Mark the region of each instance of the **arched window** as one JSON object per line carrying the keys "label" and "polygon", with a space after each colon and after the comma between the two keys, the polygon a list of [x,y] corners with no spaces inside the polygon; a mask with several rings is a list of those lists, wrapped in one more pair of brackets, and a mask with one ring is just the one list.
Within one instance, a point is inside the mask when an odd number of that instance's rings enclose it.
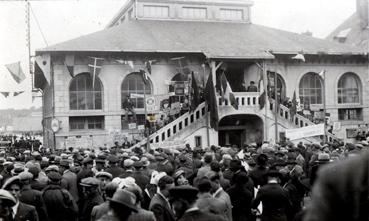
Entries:
{"label": "arched window", "polygon": [[270,91],[269,92],[273,99],[275,99],[275,95],[274,97],[275,91],[275,86],[277,86],[277,93],[279,101],[280,102],[284,101],[286,97],[286,89],[285,82],[283,78],[280,74],[277,73],[277,84],[275,84],[275,73],[277,72],[270,72],[268,71],[267,75],[269,80],[268,82],[270,83],[269,88]]}
{"label": "arched window", "polygon": [[345,74],[341,76],[338,82],[338,103],[360,103],[360,81],[358,77],[353,73],[345,73]]}
{"label": "arched window", "polygon": [[123,110],[123,104],[127,96],[127,95],[131,96],[132,100],[135,105],[135,108],[144,108],[144,102],[143,98],[138,98],[130,95],[135,94],[144,94],[145,90],[146,91],[146,95],[148,95],[152,93],[152,88],[150,80],[145,86],[143,79],[142,74],[138,72],[134,72],[126,76],[122,83],[121,90],[121,103],[122,107],[121,107]]}
{"label": "arched window", "polygon": [[98,77],[96,78],[94,88],[93,87],[93,81],[91,75],[88,73],[79,74],[73,78],[69,88],[70,100],[70,110],[102,110],[102,84]]}
{"label": "arched window", "polygon": [[323,94],[322,96],[323,90],[323,86],[322,81],[319,75],[315,73],[310,72],[306,74],[305,74],[300,81],[299,88],[300,102],[306,106],[307,106],[311,104],[322,104],[323,98]]}

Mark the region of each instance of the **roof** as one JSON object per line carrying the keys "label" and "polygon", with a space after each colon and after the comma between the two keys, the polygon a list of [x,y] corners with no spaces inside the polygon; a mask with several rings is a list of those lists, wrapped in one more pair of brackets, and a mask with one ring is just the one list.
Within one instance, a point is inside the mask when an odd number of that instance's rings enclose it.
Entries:
{"label": "roof", "polygon": [[356,47],[349,45],[337,43],[304,35],[288,32],[259,25],[251,24],[212,22],[167,21],[166,21],[133,20],[129,22],[58,44],[47,47],[37,51],[37,53],[44,52],[153,52],[188,53],[202,53],[211,58],[256,59],[275,58],[269,51],[275,54],[295,54],[299,52],[306,54],[317,54],[321,53],[332,54],[353,54],[360,53],[360,49]]}
{"label": "roof", "polygon": [[340,37],[346,38],[345,43],[357,46],[363,49],[364,50],[369,51],[369,29],[367,28],[362,28],[361,25],[360,19],[357,13],[352,14],[349,18],[336,28],[333,32],[328,35],[326,39],[331,40],[335,40],[335,38]]}

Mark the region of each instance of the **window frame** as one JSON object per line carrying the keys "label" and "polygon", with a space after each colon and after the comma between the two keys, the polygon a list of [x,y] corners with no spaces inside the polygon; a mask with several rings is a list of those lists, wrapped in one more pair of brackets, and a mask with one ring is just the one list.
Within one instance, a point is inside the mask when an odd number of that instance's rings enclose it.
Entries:
{"label": "window frame", "polygon": [[[340,77],[337,83],[337,104],[343,105],[352,104],[361,104],[362,97],[361,93],[362,89],[361,88],[361,81],[357,74],[356,74],[352,72],[347,72],[340,76]],[[346,88],[342,85],[344,82],[344,80],[350,78],[350,77],[353,79],[356,84],[357,88],[356,87],[357,93],[357,98],[353,98],[353,96],[351,96],[351,98],[347,91],[346,92],[343,90],[351,90],[356,88]],[[354,102],[348,102],[346,101],[351,99],[354,100],[354,101]],[[356,103],[355,100],[357,100],[357,102]]]}
{"label": "window frame", "polygon": [[[363,119],[363,109],[361,108],[339,108],[338,111],[338,120],[341,121],[362,121]],[[349,116],[355,115],[355,117],[351,117]],[[355,111],[355,113],[351,112],[354,111]],[[346,111],[343,113],[341,112]]]}
{"label": "window frame", "polygon": [[[184,6],[181,11],[182,18],[189,19],[196,19],[200,20],[203,19],[207,19],[208,17],[208,9],[205,7],[200,7]],[[198,12],[204,11],[206,13],[203,15],[202,15],[203,14]],[[202,16],[195,16],[196,13],[200,13],[199,14],[197,14]],[[192,15],[190,15],[191,9],[192,11]]]}
{"label": "window frame", "polygon": [[[308,104],[309,105],[313,104],[314,105],[319,105],[323,104],[324,100],[325,99],[323,94],[324,86],[323,82],[321,78],[318,73],[313,72],[309,72],[304,74],[300,80],[299,85],[299,96],[301,104],[304,104],[304,106]],[[305,79],[312,75],[314,78],[315,83],[315,87],[312,87],[311,83],[313,79]],[[306,88],[302,87],[305,81],[309,80],[309,87]],[[317,86],[316,81],[318,81],[320,86],[320,87]],[[307,97],[309,101],[307,104],[305,101]],[[312,102],[313,97],[315,100],[315,102]],[[311,92],[314,91],[313,93]]]}
{"label": "window frame", "polygon": [[[245,16],[244,10],[239,8],[220,8],[219,11],[219,16],[221,20],[236,21],[240,21],[244,20]],[[231,13],[234,12],[240,12],[241,17],[240,18],[237,16],[232,16]],[[227,15],[223,13],[228,13],[228,15]]]}
{"label": "window frame", "polygon": [[[104,92],[103,85],[100,79],[96,76],[95,83],[95,87],[90,86],[92,90],[89,90],[87,83],[89,79],[92,85],[92,79],[89,73],[80,73],[73,78],[70,82],[69,89],[68,94],[69,92],[69,110],[74,111],[102,110],[103,110],[103,100]],[[98,86],[100,90],[96,90],[97,84]],[[90,99],[93,103],[88,103]],[[80,89],[77,87],[85,87]],[[81,102],[85,102],[84,104]],[[93,108],[88,108],[91,107]]]}
{"label": "window frame", "polygon": [[[121,96],[121,108],[123,111],[123,104],[128,94],[144,94],[144,91],[146,91],[146,95],[152,95],[153,93],[153,85],[150,79],[148,80],[149,84],[145,86],[142,78],[142,74],[139,72],[133,72],[125,76],[121,84],[120,92]],[[131,100],[135,103],[135,109],[143,109],[144,107],[144,98],[132,98],[131,96]],[[135,75],[135,79],[131,79],[135,81],[135,88],[133,92],[130,88],[132,87],[128,84],[126,89],[124,89],[124,85],[127,81],[129,84],[131,80],[130,78]],[[142,83],[142,90],[138,88],[138,82]],[[144,87],[149,87],[150,88],[146,88]],[[142,106],[139,105],[142,104]]]}
{"label": "window frame", "polygon": [[[100,130],[105,130],[105,116],[70,116],[69,119],[69,129],[70,131],[91,130],[97,130],[102,131]],[[96,127],[97,124],[101,124],[101,127],[99,128]],[[78,124],[78,127],[74,127],[73,124]],[[90,128],[90,125],[94,125],[94,128]],[[97,120],[100,120],[100,122],[97,122]],[[74,120],[75,120],[75,122],[71,122]]]}
{"label": "window frame", "polygon": [[[167,5],[143,5],[143,13],[144,17],[149,18],[169,18],[170,16],[170,7]],[[156,10],[161,9],[165,9],[166,13],[165,14],[167,15],[162,15],[163,10],[159,13],[157,10],[154,14],[154,9]],[[160,14],[161,15],[155,15],[158,14]]]}

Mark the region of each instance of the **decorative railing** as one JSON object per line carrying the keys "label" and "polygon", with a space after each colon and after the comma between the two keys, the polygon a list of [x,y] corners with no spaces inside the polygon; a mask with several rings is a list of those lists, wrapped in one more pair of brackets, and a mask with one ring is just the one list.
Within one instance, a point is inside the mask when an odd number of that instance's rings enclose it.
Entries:
{"label": "decorative railing", "polygon": [[[260,95],[259,92],[234,92],[234,94],[238,103],[238,106],[241,107],[254,107],[259,106],[259,99],[258,99]],[[217,98],[219,107],[220,106],[231,106],[230,102],[226,99],[223,100],[220,95]]]}
{"label": "decorative railing", "polygon": [[[279,117],[284,118],[284,119],[289,121],[297,127],[303,127],[313,125],[315,125],[316,124],[307,118],[297,113],[291,119],[291,113],[289,108],[281,104],[279,104],[278,115]],[[327,140],[330,142],[332,142],[335,140],[341,140],[330,132],[326,132],[327,136]],[[275,112],[275,100],[270,100],[270,110],[274,112]]]}
{"label": "decorative railing", "polygon": [[[166,125],[149,136],[148,140],[152,143],[160,143],[168,139],[188,127],[201,118],[203,118],[206,114],[206,107],[205,102],[203,102],[197,107],[195,111],[191,112],[188,112]],[[138,143],[131,147],[132,148],[139,147],[146,144],[147,140],[146,138]]]}

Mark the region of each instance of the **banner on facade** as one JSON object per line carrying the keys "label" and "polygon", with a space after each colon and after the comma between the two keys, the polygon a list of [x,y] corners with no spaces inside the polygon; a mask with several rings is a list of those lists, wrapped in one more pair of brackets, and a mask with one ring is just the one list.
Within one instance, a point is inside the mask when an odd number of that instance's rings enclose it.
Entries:
{"label": "banner on facade", "polygon": [[186,144],[184,140],[175,140],[173,141],[165,141],[158,143],[150,144],[150,148],[155,150],[155,149],[159,148],[168,149],[175,149],[184,148]]}
{"label": "banner on facade", "polygon": [[64,145],[65,148],[73,147],[79,149],[81,148],[84,149],[93,147],[93,138],[89,136],[72,136],[66,138],[64,143],[65,147]]}
{"label": "banner on facade", "polygon": [[136,129],[137,125],[136,123],[131,123],[127,125],[129,126],[127,127],[131,130],[134,129]]}
{"label": "banner on facade", "polygon": [[286,135],[286,138],[289,138],[290,140],[294,140],[308,137],[324,135],[324,123],[310,126],[308,126],[296,129],[289,129],[285,131]]}

